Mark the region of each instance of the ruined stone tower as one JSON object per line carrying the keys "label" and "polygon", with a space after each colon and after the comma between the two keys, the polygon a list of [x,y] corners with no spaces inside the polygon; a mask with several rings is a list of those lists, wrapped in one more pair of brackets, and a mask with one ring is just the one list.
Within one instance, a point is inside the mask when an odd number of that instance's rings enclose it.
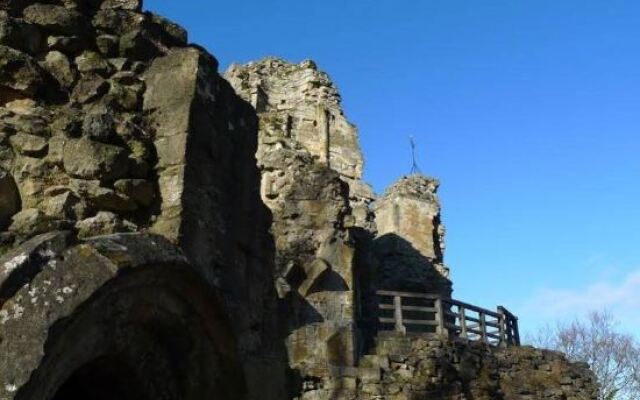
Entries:
{"label": "ruined stone tower", "polygon": [[293,64],[277,58],[267,58],[261,61],[230,67],[225,76],[243,98],[255,106],[259,119],[259,141],[257,157],[262,174],[261,192],[263,200],[273,213],[272,231],[276,241],[276,274],[274,279],[287,314],[287,345],[289,361],[302,377],[304,388],[324,390],[335,395],[343,389],[354,386],[353,374],[344,373],[357,365],[358,346],[356,280],[354,273],[356,248],[354,230],[366,230],[372,228],[372,216],[368,207],[373,197],[371,189],[362,180],[363,162],[356,129],[344,116],[338,92],[332,81],[310,61]]}
{"label": "ruined stone tower", "polygon": [[379,264],[376,284],[380,289],[437,293],[450,296],[452,288],[449,279],[449,271],[444,262],[444,239],[445,229],[441,222],[439,201],[436,194],[439,184],[438,180],[417,174],[402,178],[387,189],[383,196],[377,200],[374,206],[377,228],[377,237],[375,241],[376,257]]}

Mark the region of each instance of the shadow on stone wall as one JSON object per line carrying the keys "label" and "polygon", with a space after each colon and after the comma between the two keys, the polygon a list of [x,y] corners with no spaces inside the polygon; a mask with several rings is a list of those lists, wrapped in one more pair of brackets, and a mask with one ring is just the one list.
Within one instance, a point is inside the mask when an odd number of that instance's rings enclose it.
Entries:
{"label": "shadow on stone wall", "polygon": [[397,234],[389,233],[374,239],[373,244],[374,255],[377,261],[377,267],[374,273],[374,283],[378,290],[388,290],[440,294],[444,296],[451,296],[451,282],[442,272],[443,266],[432,259],[424,256],[408,241]]}
{"label": "shadow on stone wall", "polygon": [[380,316],[378,290],[382,290],[427,293],[439,294],[450,298],[452,290],[451,281],[443,275],[438,263],[434,260],[424,256],[407,240],[396,234],[391,233],[376,237],[368,231],[363,229],[358,229],[353,232],[358,248],[355,266],[356,295],[358,312],[357,319],[359,336],[358,354],[367,354],[375,345],[375,340],[381,328],[377,318]]}

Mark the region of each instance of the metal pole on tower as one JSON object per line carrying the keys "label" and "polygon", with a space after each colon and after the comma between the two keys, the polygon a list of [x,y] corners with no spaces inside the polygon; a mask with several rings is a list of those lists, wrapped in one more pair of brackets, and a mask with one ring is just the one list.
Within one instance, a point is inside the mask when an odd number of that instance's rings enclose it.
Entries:
{"label": "metal pole on tower", "polygon": [[412,160],[412,165],[411,169],[410,174],[420,174],[422,173],[417,163],[416,154],[416,145],[415,140],[413,136],[410,136],[410,141]]}

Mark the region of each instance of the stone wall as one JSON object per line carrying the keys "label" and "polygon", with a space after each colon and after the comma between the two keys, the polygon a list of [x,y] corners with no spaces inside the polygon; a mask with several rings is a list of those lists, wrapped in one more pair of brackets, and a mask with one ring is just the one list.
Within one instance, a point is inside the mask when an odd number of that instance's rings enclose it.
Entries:
{"label": "stone wall", "polygon": [[423,336],[397,336],[393,334],[379,337],[375,351],[362,359],[358,373],[357,390],[359,399],[417,400],[421,399],[512,400],[552,399],[561,400],[596,400],[598,392],[595,376],[586,364],[569,362],[561,353],[527,347],[494,347],[479,343],[450,342]]}
{"label": "stone wall", "polygon": [[360,335],[357,325],[359,300],[356,258],[358,232],[373,229],[372,216],[368,208],[373,196],[370,188],[361,181],[363,162],[355,127],[347,121],[341,107],[339,94],[327,75],[317,69],[315,63],[307,61],[294,65],[279,59],[268,58],[258,62],[231,66],[225,76],[243,98],[256,108],[259,119],[259,141],[257,157],[262,174],[261,196],[273,213],[272,231],[276,242],[276,274],[274,278],[288,316],[287,348],[290,364],[299,376],[294,393],[302,387],[336,384],[345,368],[353,368],[361,351]]}
{"label": "stone wall", "polygon": [[261,200],[259,192],[260,175],[256,166],[257,120],[254,109],[237,96],[226,81],[216,73],[217,61],[196,47],[175,50],[154,61],[144,75],[148,87],[143,104],[149,127],[155,134],[154,144],[158,158],[156,168],[162,201],[160,213],[150,230],[177,241],[195,266],[210,284],[219,288],[223,292],[227,308],[237,332],[239,349],[249,376],[265,385],[252,386],[256,397],[281,397],[285,388],[284,375],[287,367],[282,338],[284,332],[279,321],[277,297],[273,282],[274,264],[274,242],[268,232],[272,216]]}
{"label": "stone wall", "polygon": [[[260,164],[269,164],[270,153],[278,152],[283,148],[306,154],[315,162],[337,172],[348,185],[350,203],[357,226],[371,226],[370,214],[366,207],[374,197],[371,188],[361,180],[364,164],[356,127],[345,118],[341,103],[341,97],[336,87],[327,74],[319,70],[313,61],[307,60],[296,65],[277,58],[267,58],[247,65],[231,65],[225,75],[239,95],[254,106],[260,117],[260,134],[258,158]],[[273,208],[270,203],[277,195],[286,178],[279,173],[271,173],[263,165],[263,199]]]}
{"label": "stone wall", "polygon": [[[239,97],[217,71],[217,60],[199,47],[188,45],[184,29],[159,16],[141,10],[141,2],[133,0],[50,1],[46,2],[6,0],[0,3],[0,239],[0,255],[7,252],[14,258],[3,260],[7,274],[1,277],[0,285],[14,286],[16,281],[27,286],[42,273],[44,260],[38,256],[30,266],[15,265],[23,245],[37,235],[64,231],[72,244],[101,234],[154,232],[171,241],[187,257],[189,265],[212,290],[216,290],[235,340],[226,344],[237,352],[243,376],[255,383],[247,388],[238,384],[237,395],[252,398],[285,398],[287,362],[274,282],[274,243],[269,231],[272,216],[259,197],[260,174],[255,161],[258,121],[254,109]],[[2,312],[18,303],[15,290],[2,293]],[[1,324],[0,337],[15,338],[13,325]],[[56,303],[37,304],[45,314]],[[16,350],[20,347],[11,339],[2,343]],[[7,363],[0,370],[0,377],[12,367]],[[86,288],[88,296],[102,285]],[[59,321],[54,317],[44,323],[53,325]],[[25,381],[15,382],[17,393]],[[160,276],[164,275],[161,267],[153,271]],[[29,278],[21,279],[26,270]]]}
{"label": "stone wall", "polygon": [[0,195],[10,207],[4,207],[0,222],[4,242],[20,242],[36,234],[56,229],[75,229],[81,237],[105,233],[136,231],[150,226],[157,215],[160,199],[154,166],[156,158],[152,134],[144,122],[142,103],[146,85],[141,74],[152,58],[187,44],[186,31],[160,17],[140,12],[139,2],[66,2],[54,4],[9,1],[10,6],[0,12],[0,49],[2,53],[0,69],[0,169],[4,184],[9,190]]}

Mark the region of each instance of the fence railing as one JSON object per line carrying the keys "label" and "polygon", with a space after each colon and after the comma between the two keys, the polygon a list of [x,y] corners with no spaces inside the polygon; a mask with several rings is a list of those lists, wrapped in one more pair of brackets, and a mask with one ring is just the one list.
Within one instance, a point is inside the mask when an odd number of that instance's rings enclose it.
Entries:
{"label": "fence railing", "polygon": [[388,291],[378,291],[380,312],[378,320],[382,331],[388,331],[392,330],[403,334],[410,333],[431,333],[446,337],[470,341],[481,341],[489,344],[506,346],[511,345],[519,346],[520,342],[517,317],[501,306],[495,311],[485,309],[459,301],[447,298],[434,294]]}

